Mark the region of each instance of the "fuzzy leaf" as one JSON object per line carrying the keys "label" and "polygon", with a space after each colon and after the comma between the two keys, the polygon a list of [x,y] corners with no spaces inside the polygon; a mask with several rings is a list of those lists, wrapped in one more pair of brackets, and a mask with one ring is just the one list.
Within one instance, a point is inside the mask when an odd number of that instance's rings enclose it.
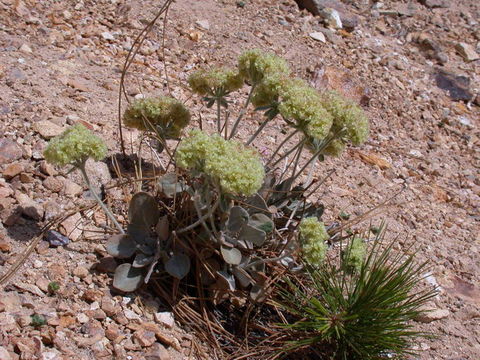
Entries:
{"label": "fuzzy leaf", "polygon": [[108,254],[116,258],[122,259],[126,259],[131,257],[135,253],[136,249],[136,242],[130,236],[122,234],[118,234],[110,237],[106,244],[106,249]]}
{"label": "fuzzy leaf", "polygon": [[235,283],[235,279],[232,275],[225,271],[217,271],[218,276],[219,274],[219,280],[221,281],[217,281],[217,284],[222,286],[220,287],[223,289],[227,289],[233,291],[236,289]]}
{"label": "fuzzy leaf", "polygon": [[250,242],[257,246],[259,246],[263,245],[266,239],[266,235],[265,231],[256,228],[247,224],[247,225],[243,226],[241,230],[238,238]]}
{"label": "fuzzy leaf", "polygon": [[134,291],[142,284],[144,277],[143,271],[140,269],[132,267],[132,265],[128,263],[125,263],[118,266],[115,271],[113,283],[113,287],[121,291],[126,292],[130,292]]}
{"label": "fuzzy leaf", "polygon": [[186,190],[186,186],[183,182],[179,180],[178,175],[174,173],[168,173],[161,177],[159,183],[160,191],[161,191],[168,197],[174,197],[174,195],[182,192]]}
{"label": "fuzzy leaf", "polygon": [[265,201],[262,196],[257,193],[248,199],[247,202],[250,205],[248,210],[250,214],[257,213],[261,211],[267,215],[267,216],[271,216],[271,214]]}
{"label": "fuzzy leaf", "polygon": [[232,270],[233,275],[236,277],[242,287],[248,287],[252,282],[252,280],[250,276],[247,271],[242,268],[238,266],[234,266]]}
{"label": "fuzzy leaf", "polygon": [[230,210],[227,225],[227,229],[231,232],[235,232],[239,231],[242,227],[242,226],[248,222],[249,218],[248,212],[246,210],[239,206],[233,206]]}
{"label": "fuzzy leaf", "polygon": [[269,217],[262,213],[258,213],[253,215],[252,216],[248,223],[249,225],[268,233],[272,232],[274,228],[274,224],[272,220]]}
{"label": "fuzzy leaf", "polygon": [[156,226],[156,232],[160,241],[164,242],[168,240],[169,234],[169,223],[167,215],[161,217]]}
{"label": "fuzzy leaf", "polygon": [[242,253],[236,248],[224,246],[222,246],[221,249],[221,253],[223,258],[226,262],[227,263],[233,265],[238,265],[241,263],[242,257]]}
{"label": "fuzzy leaf", "polygon": [[144,245],[153,246],[156,244],[155,240],[151,237],[150,236],[150,230],[145,227],[145,226],[134,224],[129,224],[127,227],[127,234],[133,239],[136,244],[140,245]]}
{"label": "fuzzy leaf", "polygon": [[265,290],[264,287],[257,284],[253,285],[251,290],[250,292],[250,296],[253,301],[259,302],[263,302],[266,298]]}
{"label": "fuzzy leaf", "polygon": [[133,196],[130,202],[128,214],[130,224],[135,224],[135,225],[144,227],[148,229],[157,223],[159,218],[159,211],[158,206],[156,200],[152,196],[147,193],[143,192],[139,192]]}
{"label": "fuzzy leaf", "polygon": [[172,276],[180,280],[186,276],[190,270],[191,262],[188,256],[184,254],[179,253],[173,255],[165,264],[165,270]]}
{"label": "fuzzy leaf", "polygon": [[132,264],[132,267],[137,268],[141,268],[146,266],[150,264],[154,260],[154,256],[148,256],[142,253],[137,253],[134,260]]}

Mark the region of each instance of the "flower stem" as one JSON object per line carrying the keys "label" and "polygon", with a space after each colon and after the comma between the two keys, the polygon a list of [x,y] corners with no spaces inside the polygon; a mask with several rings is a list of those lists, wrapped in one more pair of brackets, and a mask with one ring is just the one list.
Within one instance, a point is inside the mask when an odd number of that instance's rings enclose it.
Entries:
{"label": "flower stem", "polygon": [[108,217],[114,224],[121,234],[125,233],[122,227],[115,218],[112,212],[104,203],[100,198],[93,187],[86,172],[85,166],[85,162],[84,162],[77,166],[77,167],[80,171],[89,189],[96,200],[102,209]]}
{"label": "flower stem", "polygon": [[251,88],[248,96],[244,105],[244,106],[240,112],[240,113],[232,128],[229,138],[230,140],[237,133],[237,129],[241,121],[246,113],[247,109],[253,95],[256,86],[254,83]]}
{"label": "flower stem", "polygon": [[247,146],[251,144],[260,133],[265,127],[269,121],[269,119],[266,119],[258,128],[257,130],[250,138],[246,143]]}

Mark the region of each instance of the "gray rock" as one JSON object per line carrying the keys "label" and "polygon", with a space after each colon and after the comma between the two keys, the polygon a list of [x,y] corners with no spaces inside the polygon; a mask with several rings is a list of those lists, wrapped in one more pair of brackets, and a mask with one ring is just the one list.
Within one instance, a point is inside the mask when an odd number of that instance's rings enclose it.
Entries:
{"label": "gray rock", "polygon": [[470,101],[474,96],[470,89],[470,84],[471,80],[465,76],[455,74],[442,69],[437,69],[435,76],[435,80],[438,87],[448,92],[451,99],[455,101]]}
{"label": "gray rock", "polygon": [[313,15],[318,16],[323,16],[322,12],[329,8],[336,10],[340,16],[341,21],[344,28],[348,30],[353,30],[359,23],[359,17],[348,10],[347,6],[341,2],[337,0],[295,0],[301,9],[305,9],[312,13]]}
{"label": "gray rock", "polygon": [[446,0],[419,0],[419,2],[429,8],[448,8],[450,5],[448,1]]}
{"label": "gray rock", "polygon": [[0,139],[0,165],[7,164],[12,162],[21,158],[23,153],[22,148],[18,144],[7,138],[2,138],[4,139]]}
{"label": "gray rock", "polygon": [[465,61],[469,62],[474,61],[480,59],[480,56],[471,45],[466,43],[461,42],[456,45],[456,49],[458,53],[462,56]]}
{"label": "gray rock", "polygon": [[310,37],[315,40],[324,43],[326,42],[326,38],[324,34],[321,32],[314,32],[309,34]]}
{"label": "gray rock", "polygon": [[33,124],[32,128],[44,138],[46,139],[50,139],[61,134],[64,130],[64,128],[50,121],[46,120],[42,120]]}

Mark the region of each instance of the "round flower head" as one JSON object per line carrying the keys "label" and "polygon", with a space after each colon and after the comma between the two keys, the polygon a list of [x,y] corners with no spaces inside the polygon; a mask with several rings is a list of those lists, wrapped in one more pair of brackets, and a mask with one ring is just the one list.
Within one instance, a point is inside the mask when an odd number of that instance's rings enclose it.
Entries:
{"label": "round flower head", "polygon": [[123,117],[124,122],[127,127],[136,128],[143,131],[158,131],[160,135],[167,139],[174,139],[179,137],[183,128],[187,126],[190,121],[191,116],[189,110],[179,101],[173,98],[161,96],[163,97],[140,99],[133,102],[126,110]]}
{"label": "round flower head", "polygon": [[337,157],[341,155],[344,150],[346,146],[344,142],[340,139],[334,139],[327,145],[323,152],[324,155],[328,155],[330,156]]}
{"label": "round flower head", "polygon": [[369,132],[369,121],[362,108],[352,101],[342,96],[337,92],[333,91],[329,91],[322,94],[322,105],[329,111],[333,118],[332,132],[345,131],[344,140],[347,141],[347,140],[351,141],[353,145],[360,145],[367,140]]}
{"label": "round flower head", "polygon": [[233,140],[226,140],[217,134],[210,135],[198,130],[193,130],[188,137],[181,141],[176,152],[176,161],[178,166],[187,169],[195,170],[204,173],[211,178],[219,182],[220,186],[224,192],[239,195],[247,196],[252,195],[261,187],[265,173],[262,163],[258,154],[255,150],[244,147],[241,143]]}
{"label": "round flower head", "polygon": [[287,80],[283,74],[274,74],[264,78],[256,87],[252,97],[252,104],[256,107],[262,107],[271,105],[277,101]]}
{"label": "round flower head", "polygon": [[279,106],[279,110],[282,116],[288,120],[295,120],[298,127],[308,135],[316,139],[322,139],[326,137],[331,127],[333,119],[329,113],[321,104],[321,97],[317,90],[310,86],[304,81],[300,79],[290,79],[283,87],[281,93],[281,102]]}
{"label": "round flower head", "polygon": [[240,75],[246,80],[247,80],[252,84],[259,84],[265,77],[277,74],[290,75],[290,70],[286,61],[274,54],[269,53],[265,53],[258,49],[254,49],[252,50],[248,50],[241,54],[239,58],[238,65]]}
{"label": "round flower head", "polygon": [[351,271],[360,271],[363,262],[366,254],[366,248],[365,244],[361,238],[355,237],[347,250],[345,251],[343,259],[343,263],[346,268]]}
{"label": "round flower head", "polygon": [[76,124],[65,131],[60,135],[51,140],[44,152],[44,156],[47,161],[53,164],[64,166],[69,164],[73,165],[77,165],[85,162],[88,158],[92,158],[97,161],[102,159],[106,156],[107,148],[103,140],[96,136],[83,125],[81,124]]}
{"label": "round flower head", "polygon": [[304,258],[307,263],[313,266],[319,266],[325,258],[327,247],[325,242],[329,237],[329,236],[322,221],[320,223],[316,217],[309,217],[302,220],[299,225],[299,232],[303,255]]}
{"label": "round flower head", "polygon": [[219,90],[228,93],[239,89],[242,87],[243,83],[242,77],[234,70],[225,68],[214,68],[209,70],[199,70],[190,75],[188,79],[188,82],[193,92],[203,96],[207,95],[214,96]]}

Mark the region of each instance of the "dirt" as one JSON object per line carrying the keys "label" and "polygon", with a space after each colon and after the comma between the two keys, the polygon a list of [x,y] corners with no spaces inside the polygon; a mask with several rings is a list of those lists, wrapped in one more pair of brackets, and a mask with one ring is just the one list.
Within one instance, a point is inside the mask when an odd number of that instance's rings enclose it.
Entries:
{"label": "dirt", "polygon": [[[201,104],[186,88],[185,79],[192,70],[205,65],[234,65],[236,57],[247,48],[263,48],[287,58],[296,74],[321,87],[334,86],[361,102],[371,121],[371,139],[362,147],[349,149],[338,159],[328,159],[317,166],[315,176],[320,179],[332,169],[336,170],[316,195],[326,206],[325,222],[341,221],[341,212],[358,216],[397,194],[378,214],[357,226],[364,228],[387,220],[390,237],[399,251],[413,243],[419,260],[429,260],[431,267],[424,286],[439,285],[440,293],[430,304],[434,315],[413,324],[416,329],[435,333],[438,338],[424,339],[414,346],[421,350],[415,359],[479,359],[480,350],[480,262],[480,219],[479,140],[480,118],[480,60],[468,60],[462,43],[469,45],[473,58],[480,53],[480,2],[467,0],[435,6],[443,1],[386,1],[382,3],[344,1],[343,9],[360,20],[352,29],[332,31],[325,28],[321,17],[314,17],[291,0],[209,0],[197,1],[177,0],[169,11],[163,52],[161,20],[141,49],[128,76],[127,89],[129,97],[170,93],[189,104],[197,117]],[[92,202],[77,174],[65,174],[43,162],[42,152],[49,138],[75,122],[83,121],[105,139],[111,154],[118,153],[117,102],[120,73],[125,57],[136,36],[154,15],[159,2],[102,0],[66,1],[0,0],[0,219],[0,273],[6,272],[24,250],[45,221]],[[58,230],[71,239],[67,245],[54,247],[44,240],[0,292],[0,359],[146,359],[188,359],[201,342],[177,325],[165,321],[166,305],[150,294],[122,296],[112,291],[110,273],[115,264],[105,253],[104,215],[87,209],[66,220]],[[109,189],[113,172],[103,163],[89,165],[98,187],[104,185],[112,206],[121,214],[123,200],[130,195],[118,188]],[[271,148],[278,140],[279,125],[274,122],[254,145],[263,151]],[[245,138],[256,117],[251,112],[241,125],[240,136]],[[32,327],[29,316],[39,314],[46,318],[46,326]],[[61,288],[54,295],[48,292],[48,283],[56,280]],[[125,131],[129,151],[137,133]],[[309,34],[324,33],[325,42],[313,39]],[[203,115],[205,123],[213,123],[213,114]],[[330,81],[321,80],[321,74],[330,74]]]}

